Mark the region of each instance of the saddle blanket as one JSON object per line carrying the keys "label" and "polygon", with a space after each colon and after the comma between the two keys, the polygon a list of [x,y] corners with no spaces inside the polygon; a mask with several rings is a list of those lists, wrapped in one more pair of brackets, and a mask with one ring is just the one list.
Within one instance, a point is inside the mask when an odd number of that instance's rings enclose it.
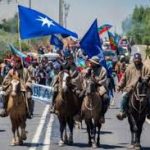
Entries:
{"label": "saddle blanket", "polygon": [[33,83],[32,86],[32,98],[34,101],[38,101],[46,103],[48,103],[48,104],[52,102],[54,92],[54,88],[49,86],[40,85],[35,83]]}

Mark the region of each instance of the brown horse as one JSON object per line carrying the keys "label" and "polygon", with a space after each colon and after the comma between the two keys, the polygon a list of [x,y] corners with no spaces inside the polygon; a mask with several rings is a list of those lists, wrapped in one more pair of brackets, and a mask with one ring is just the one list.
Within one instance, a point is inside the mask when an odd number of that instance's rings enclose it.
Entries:
{"label": "brown horse", "polygon": [[[25,132],[26,124],[26,104],[25,97],[24,93],[20,91],[20,82],[18,78],[14,76],[11,82],[11,92],[9,96],[8,101],[7,111],[10,117],[11,122],[12,126],[13,137],[11,145],[21,145],[23,144],[23,140],[26,140],[26,130]],[[21,133],[20,131],[19,129],[21,129]]]}
{"label": "brown horse", "polygon": [[150,104],[148,104],[149,94],[149,82],[150,78],[142,78],[140,77],[134,89],[129,98],[130,99],[129,103],[128,114],[128,119],[130,127],[131,133],[131,144],[130,148],[138,150],[142,149],[141,148],[140,141],[142,130],[143,125],[145,121],[146,116],[148,109],[148,107],[146,107]]}
{"label": "brown horse", "polygon": [[[88,137],[89,141],[88,142],[91,147],[91,144],[93,148],[100,146],[100,133],[101,125],[100,121],[102,106],[102,100],[97,90],[97,86],[95,82],[90,78],[85,80],[86,91],[86,95],[83,101],[81,109],[82,117],[84,119],[87,126]],[[96,133],[97,131],[97,142],[95,141]],[[96,132],[97,127],[98,129]]]}
{"label": "brown horse", "polygon": [[[61,146],[65,143],[72,144],[73,142],[73,135],[74,119],[73,119],[75,115],[79,112],[81,105],[77,97],[73,91],[73,86],[71,82],[71,78],[69,73],[66,71],[61,71],[58,76],[58,81],[59,87],[58,94],[55,100],[55,105],[56,113],[58,117],[60,125],[60,139],[59,146]],[[63,132],[67,130],[66,129],[67,123],[70,131],[69,138],[67,137],[66,132],[65,133],[65,137]]]}

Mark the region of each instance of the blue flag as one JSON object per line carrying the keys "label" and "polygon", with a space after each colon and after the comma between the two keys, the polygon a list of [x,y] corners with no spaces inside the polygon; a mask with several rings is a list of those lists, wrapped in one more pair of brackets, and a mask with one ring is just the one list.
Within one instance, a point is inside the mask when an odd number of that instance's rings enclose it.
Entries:
{"label": "blue flag", "polygon": [[79,36],[75,33],[68,30],[61,26],[53,20],[47,16],[35,10],[22,6],[19,5],[18,7],[19,11],[19,15],[20,25],[19,24],[20,30],[20,35],[21,39],[25,39],[32,38],[36,37],[49,35],[56,34],[60,34],[64,36],[72,36],[76,38]]}
{"label": "blue flag", "polygon": [[52,45],[56,45],[54,46],[60,49],[63,49],[63,43],[57,36],[53,35],[52,35],[50,40],[50,44]]}
{"label": "blue flag", "polygon": [[14,47],[13,45],[9,44],[10,49],[13,54],[16,55],[22,59],[24,59],[28,56],[26,55]]}
{"label": "blue flag", "polygon": [[98,55],[100,53],[101,45],[100,39],[98,33],[97,19],[96,19],[91,26],[87,32],[81,40],[80,42],[80,46],[85,52],[88,56],[90,58],[93,56]]}

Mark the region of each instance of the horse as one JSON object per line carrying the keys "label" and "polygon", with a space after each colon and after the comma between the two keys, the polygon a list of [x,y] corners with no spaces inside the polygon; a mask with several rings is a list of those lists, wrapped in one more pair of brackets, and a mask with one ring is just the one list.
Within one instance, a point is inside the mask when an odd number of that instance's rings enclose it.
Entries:
{"label": "horse", "polygon": [[131,95],[129,96],[128,113],[128,121],[130,126],[131,136],[131,143],[130,148],[132,149],[140,150],[141,148],[140,140],[142,131],[142,128],[145,121],[148,109],[147,107],[148,103],[149,93],[148,95],[149,85],[148,81],[149,83],[150,78],[142,78],[140,77],[137,82],[131,93]]}
{"label": "horse", "polygon": [[[91,78],[89,79],[85,79],[86,93],[84,98],[83,101],[81,109],[82,118],[84,119],[87,127],[88,137],[88,144],[94,148],[101,146],[100,145],[100,134],[101,124],[100,120],[102,113],[102,100],[100,95],[97,89],[98,88],[97,83],[95,83]],[[96,134],[97,132],[97,143],[95,140]]]}
{"label": "horse", "polygon": [[[13,138],[11,144],[12,145],[22,145],[24,140],[27,138],[25,129],[26,127],[26,121],[27,117],[26,116],[27,112],[26,107],[26,102],[24,93],[21,91],[19,90],[21,89],[20,85],[20,81],[18,77],[14,76],[12,78],[11,84],[10,82],[11,91],[9,95],[8,100],[7,112],[10,117],[12,128]],[[20,131],[21,129],[21,133]]]}
{"label": "horse", "polygon": [[[68,144],[72,145],[73,143],[73,134],[74,120],[74,116],[79,112],[81,107],[81,103],[74,92],[73,91],[74,88],[71,81],[72,81],[71,75],[70,75],[68,71],[64,70],[65,71],[61,71],[58,75],[58,93],[55,100],[55,111],[57,115],[60,125],[60,137],[59,146],[63,146],[64,144]],[[70,131],[69,138],[67,135],[66,129],[67,125],[68,125]],[[65,130],[65,134],[64,136],[64,132]]]}

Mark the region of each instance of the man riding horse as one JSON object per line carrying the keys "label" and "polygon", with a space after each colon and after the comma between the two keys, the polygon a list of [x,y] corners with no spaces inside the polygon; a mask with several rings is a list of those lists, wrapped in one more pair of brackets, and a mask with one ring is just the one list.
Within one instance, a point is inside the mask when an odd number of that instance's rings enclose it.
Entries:
{"label": "man riding horse", "polygon": [[[135,53],[134,56],[133,60],[133,64],[129,65],[122,78],[117,88],[118,93],[119,91],[123,91],[121,103],[121,109],[119,114],[117,114],[117,118],[120,120],[123,120],[126,116],[127,106],[128,108],[128,102],[130,94],[131,93],[133,88],[136,84],[140,76],[141,77],[150,76],[150,70],[144,63],[143,65],[141,54],[139,53]],[[150,119],[150,97],[148,100],[148,109],[149,107],[147,114],[147,118]]]}
{"label": "man riding horse", "polygon": [[[65,58],[65,62],[61,67],[62,69],[60,70],[64,70],[68,71],[68,72],[70,75],[72,79],[72,84],[75,85],[74,88],[75,86],[75,90],[77,89],[75,83],[76,85],[76,79],[75,79],[78,75],[78,70],[77,72],[76,63],[75,65],[73,57],[71,53],[67,53],[64,57]],[[55,111],[55,106],[54,108],[55,104],[55,99],[58,93],[58,80],[57,76],[56,76],[52,85],[54,88],[54,93],[53,100],[51,108],[51,111],[49,112],[54,113]]]}
{"label": "man riding horse", "polygon": [[88,69],[87,67],[87,72],[86,76],[88,77],[92,77],[92,78],[97,85],[98,85],[98,89],[99,93],[102,98],[102,115],[100,120],[102,124],[103,123],[105,122],[105,118],[104,116],[108,108],[110,101],[110,97],[108,95],[108,91],[106,81],[107,83],[107,71],[101,64],[100,66],[99,59],[97,56],[93,56],[90,60],[89,58],[90,65]]}
{"label": "man riding horse", "polygon": [[[4,103],[4,107],[1,113],[0,114],[1,117],[5,117],[9,115],[8,114],[6,110],[7,109],[8,99],[9,95],[11,91],[11,85],[10,87],[12,79],[12,78],[14,75],[18,77],[20,80],[21,86],[21,90],[24,94],[24,95],[27,99],[27,117],[30,118],[31,118],[31,113],[32,113],[30,109],[31,108],[32,110],[31,98],[31,85],[32,81],[28,71],[25,67],[24,69],[23,66],[21,62],[21,59],[19,57],[15,57],[15,59],[13,61],[13,69],[10,70],[4,79],[2,85],[2,90],[5,91],[6,95],[5,96]],[[30,92],[30,94],[27,95],[27,92]]]}

